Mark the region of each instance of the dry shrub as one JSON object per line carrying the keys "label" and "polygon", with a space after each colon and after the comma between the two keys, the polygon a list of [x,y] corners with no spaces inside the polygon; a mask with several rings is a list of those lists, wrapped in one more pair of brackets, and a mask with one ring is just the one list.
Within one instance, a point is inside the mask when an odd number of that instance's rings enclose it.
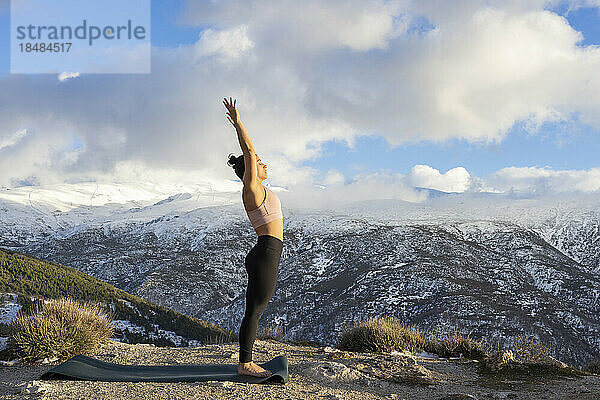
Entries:
{"label": "dry shrub", "polygon": [[470,338],[470,334],[465,335],[456,330],[450,334],[446,334],[442,340],[431,340],[427,349],[436,354],[443,357],[457,357],[461,355],[466,358],[473,359],[480,359],[484,358],[486,354],[485,345],[482,341],[477,341]]}
{"label": "dry shrub", "polygon": [[404,323],[394,318],[372,318],[354,325],[352,328],[342,333],[337,346],[339,349],[357,352],[373,352],[384,353],[394,351],[412,351],[423,348],[427,340],[423,334],[418,329]]}
{"label": "dry shrub", "polygon": [[513,346],[513,352],[517,361],[532,363],[536,363],[546,358],[549,354],[549,349],[540,342],[531,337],[527,337],[520,335],[515,338]]}
{"label": "dry shrub", "polygon": [[14,355],[20,358],[25,362],[31,362],[44,358],[57,358],[62,361],[79,354],[92,355],[101,343],[105,342],[115,333],[111,323],[113,317],[107,314],[101,305],[89,302],[79,303],[68,298],[50,300],[36,306],[31,314],[18,313],[11,325],[11,334],[9,338],[8,345]]}

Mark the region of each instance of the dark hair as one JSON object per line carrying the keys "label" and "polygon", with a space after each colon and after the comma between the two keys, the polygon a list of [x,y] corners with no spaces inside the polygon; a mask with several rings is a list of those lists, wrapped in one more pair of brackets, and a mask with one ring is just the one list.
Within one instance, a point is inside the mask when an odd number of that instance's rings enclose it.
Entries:
{"label": "dark hair", "polygon": [[231,153],[230,153],[228,157],[228,165],[234,169],[236,175],[242,180],[244,175],[245,169],[244,159],[243,154],[237,157]]}

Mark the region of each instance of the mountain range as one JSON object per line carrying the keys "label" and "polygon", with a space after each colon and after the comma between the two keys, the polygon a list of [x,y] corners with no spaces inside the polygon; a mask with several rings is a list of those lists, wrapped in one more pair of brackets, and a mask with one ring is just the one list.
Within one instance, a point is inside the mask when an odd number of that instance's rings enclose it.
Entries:
{"label": "mountain range", "polygon": [[[276,290],[259,323],[278,327],[289,339],[304,338],[332,346],[345,326],[372,316],[396,317],[438,336],[456,329],[500,347],[510,346],[517,335],[530,335],[550,347],[550,355],[579,367],[600,356],[600,195],[584,195],[541,198],[495,193],[447,193],[420,188],[429,198],[417,203],[394,199],[349,201],[324,209],[285,206],[295,194],[283,188],[272,187],[282,200],[284,217],[284,245]],[[75,268],[146,300],[237,332],[244,311],[247,276],[242,262],[257,239],[243,210],[238,183],[206,183],[184,187],[170,186],[77,184],[0,190],[0,246]]]}

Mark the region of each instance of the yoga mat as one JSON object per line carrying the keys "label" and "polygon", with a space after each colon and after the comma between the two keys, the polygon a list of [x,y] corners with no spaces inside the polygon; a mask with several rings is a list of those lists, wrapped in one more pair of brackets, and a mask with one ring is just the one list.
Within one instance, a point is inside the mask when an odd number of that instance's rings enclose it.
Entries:
{"label": "yoga mat", "polygon": [[265,363],[256,363],[274,374],[263,378],[237,374],[237,364],[191,364],[169,365],[125,365],[106,362],[84,355],[77,355],[50,370],[42,375],[40,379],[53,380],[51,379],[72,380],[107,381],[148,382],[162,382],[207,381],[211,380],[256,383],[280,383],[284,384],[289,380],[288,369],[288,360],[283,354]]}

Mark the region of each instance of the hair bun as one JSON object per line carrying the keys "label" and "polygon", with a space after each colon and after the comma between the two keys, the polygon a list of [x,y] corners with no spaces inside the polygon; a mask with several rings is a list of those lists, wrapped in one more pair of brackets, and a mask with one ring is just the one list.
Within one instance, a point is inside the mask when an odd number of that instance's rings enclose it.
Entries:
{"label": "hair bun", "polygon": [[235,166],[235,165],[237,161],[237,157],[232,153],[230,153],[228,157],[228,165],[231,167]]}
{"label": "hair bun", "polygon": [[233,153],[228,154],[228,159],[227,164],[234,169],[236,175],[241,179],[243,179],[245,167],[244,169],[244,158],[243,154],[239,156],[236,157]]}

